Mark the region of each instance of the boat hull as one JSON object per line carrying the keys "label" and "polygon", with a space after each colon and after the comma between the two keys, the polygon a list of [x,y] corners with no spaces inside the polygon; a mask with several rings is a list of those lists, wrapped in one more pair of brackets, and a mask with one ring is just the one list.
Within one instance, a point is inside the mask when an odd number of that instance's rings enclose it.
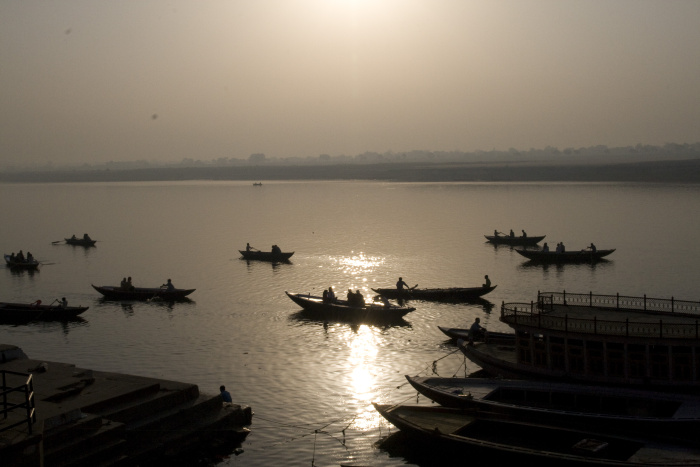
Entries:
{"label": "boat hull", "polygon": [[530,246],[535,245],[541,241],[546,237],[544,236],[513,237],[507,236],[493,236],[485,235],[485,237],[489,243],[498,244],[510,245],[525,246]]}
{"label": "boat hull", "polygon": [[295,252],[288,252],[276,253],[260,251],[254,251],[238,250],[244,259],[248,260],[252,260],[272,262],[284,262],[288,261]]}
{"label": "boat hull", "polygon": [[16,303],[0,302],[0,322],[5,323],[24,323],[34,321],[68,321],[77,317],[90,307],[66,307],[47,305]]}
{"label": "boat hull", "polygon": [[298,294],[285,292],[288,297],[295,303],[304,309],[304,311],[317,318],[344,321],[361,322],[393,322],[402,321],[404,316],[415,309],[411,307],[399,306],[392,305],[387,307],[382,304],[367,304],[363,306],[349,306],[345,300],[338,300],[332,303],[324,303],[321,297],[313,296],[306,294]]}
{"label": "boat hull", "polygon": [[185,300],[187,296],[194,292],[197,289],[180,289],[168,290],[161,288],[134,288],[131,290],[124,290],[119,287],[111,286],[99,286],[91,285],[94,289],[103,295],[106,299],[115,300],[145,301],[155,299],[169,301]]}
{"label": "boat hull", "polygon": [[81,238],[75,239],[69,238],[65,238],[65,243],[71,245],[78,246],[82,246],[86,247],[95,246],[96,242],[96,240],[86,240]]}
{"label": "boat hull", "polygon": [[515,251],[532,262],[547,263],[587,263],[599,261],[614,252],[616,249],[598,250],[594,252],[589,250],[573,251],[567,251],[560,253],[553,251],[545,252],[541,250],[528,250],[516,249]]}
{"label": "boat hull", "polygon": [[376,293],[387,298],[393,299],[414,300],[434,301],[467,300],[475,300],[489,293],[497,287],[495,286],[483,287],[461,288],[430,288],[420,289],[416,288],[412,289],[380,288],[371,289]]}

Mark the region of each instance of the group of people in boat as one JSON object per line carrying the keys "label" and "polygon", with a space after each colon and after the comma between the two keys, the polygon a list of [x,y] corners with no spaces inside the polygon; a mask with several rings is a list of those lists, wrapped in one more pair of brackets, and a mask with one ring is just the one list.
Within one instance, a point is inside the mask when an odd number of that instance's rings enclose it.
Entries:
{"label": "group of people in boat", "polygon": [[132,279],[130,275],[128,278],[124,277],[121,281],[120,285],[120,289],[125,291],[129,291],[134,290],[134,286],[132,284]]}
{"label": "group of people in boat", "polygon": [[322,296],[323,303],[333,303],[337,301],[337,299],[333,290],[332,287],[327,288],[329,289],[324,289]]}
{"label": "group of people in boat", "polygon": [[[91,237],[86,233],[85,232],[81,240],[88,242],[92,241]],[[78,240],[78,238],[74,233],[71,238],[71,240]]]}
{"label": "group of people in boat", "polygon": [[31,252],[27,252],[26,258],[22,250],[20,250],[16,255],[13,251],[11,254],[9,260],[12,263],[34,263],[35,260]]}
{"label": "group of people in boat", "polygon": [[364,295],[361,293],[359,289],[355,292],[348,288],[347,297],[347,304],[350,306],[355,306],[360,307],[365,305]]}
{"label": "group of people in boat", "polygon": [[[515,236],[514,232],[511,228],[509,234],[507,234],[497,231],[499,230],[494,230],[494,237],[499,237],[499,235],[502,235],[507,236],[512,238],[516,237]],[[521,230],[523,239],[524,238],[528,237],[527,236],[526,232],[523,230]]]}
{"label": "group of people in boat", "polygon": [[[276,254],[281,254],[282,250],[276,245],[272,245],[271,249],[271,253]],[[252,250],[259,251],[261,251],[253,247],[248,243],[246,245],[246,251],[248,252]]]}
{"label": "group of people in boat", "polygon": [[[555,251],[557,253],[564,253],[566,250],[564,245],[563,242],[558,242]],[[594,254],[597,250],[596,246],[592,243],[585,249],[581,251],[583,251],[590,250]],[[543,244],[542,251],[544,252],[548,252],[551,250],[546,242]]]}

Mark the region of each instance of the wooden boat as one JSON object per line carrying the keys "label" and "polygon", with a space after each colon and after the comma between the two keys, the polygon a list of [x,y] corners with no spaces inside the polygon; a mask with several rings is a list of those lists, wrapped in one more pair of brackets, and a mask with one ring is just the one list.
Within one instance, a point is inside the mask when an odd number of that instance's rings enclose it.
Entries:
{"label": "wooden boat", "polygon": [[436,403],[446,407],[473,409],[501,414],[515,420],[536,420],[543,423],[599,429],[613,429],[622,433],[638,432],[647,433],[657,433],[697,442],[697,431],[700,426],[700,396],[687,394],[651,391],[638,389],[575,384],[547,381],[493,379],[489,378],[472,378],[414,377],[406,376],[407,380],[417,391]]}
{"label": "wooden boat", "polygon": [[11,259],[11,255],[4,254],[4,256],[7,266],[14,269],[38,269],[39,261],[35,259],[31,261],[16,261]]}
{"label": "wooden boat", "polygon": [[582,263],[598,261],[614,252],[616,249],[599,249],[594,252],[590,250],[570,251],[561,252],[536,250],[514,249],[517,253],[534,262],[553,263]]}
{"label": "wooden boat", "polygon": [[287,296],[311,315],[322,318],[346,321],[363,322],[389,322],[402,320],[404,316],[415,309],[411,307],[393,305],[387,306],[382,303],[367,303],[362,306],[352,305],[345,300],[336,299],[335,301],[329,303],[324,301],[322,297],[305,294],[284,292]]}
{"label": "wooden boat", "polygon": [[582,294],[563,292],[538,292],[537,301],[528,303],[504,303],[501,307],[500,320],[514,329],[515,339],[512,344],[476,342],[472,346],[461,340],[457,342],[463,354],[490,375],[509,378],[552,379],[569,382],[641,387],[647,389],[698,390],[700,383],[700,302],[632,296]]}
{"label": "wooden boat", "polygon": [[425,288],[421,289],[417,288],[406,289],[388,288],[371,288],[376,293],[389,299],[417,300],[434,301],[447,300],[471,300],[476,299],[494,290],[497,286],[493,285],[488,287],[454,288]]}
{"label": "wooden boat", "polygon": [[[514,344],[515,340],[515,334],[513,333],[486,331],[481,339],[475,339],[477,340],[487,342],[509,343]],[[440,326],[437,327],[447,336],[455,342],[461,339],[467,341],[469,340],[470,329],[466,328],[451,328]]]}
{"label": "wooden boat", "polygon": [[64,307],[54,304],[46,305],[42,305],[40,300],[32,303],[18,303],[0,302],[0,322],[5,323],[24,323],[32,321],[55,321],[70,320],[75,318],[89,308],[81,306],[70,306]]}
{"label": "wooden boat", "polygon": [[88,239],[80,238],[65,238],[65,243],[68,244],[78,246],[82,246],[86,247],[95,246],[97,240]]}
{"label": "wooden boat", "polygon": [[98,286],[92,285],[92,287],[106,298],[112,300],[151,300],[155,299],[167,301],[172,301],[183,300],[197,289],[180,289],[168,290],[162,287],[150,288],[142,288],[136,287],[129,290],[125,290],[118,286]]}
{"label": "wooden boat", "polygon": [[489,243],[509,245],[527,246],[531,246],[535,245],[541,241],[546,237],[544,236],[513,236],[513,237],[506,235],[492,236],[494,235],[484,235]]}
{"label": "wooden boat", "polygon": [[273,262],[284,262],[288,261],[290,257],[295,253],[293,252],[283,252],[277,253],[265,251],[252,250],[248,251],[244,250],[238,250],[244,259],[249,260],[255,260]]}
{"label": "wooden boat", "polygon": [[462,462],[466,459],[488,459],[491,463],[516,460],[523,465],[612,466],[623,467],[700,466],[700,447],[670,438],[600,431],[590,431],[536,422],[513,421],[499,415],[482,411],[430,406],[377,404],[373,403],[376,410],[387,420],[413,439],[439,448],[453,449]]}

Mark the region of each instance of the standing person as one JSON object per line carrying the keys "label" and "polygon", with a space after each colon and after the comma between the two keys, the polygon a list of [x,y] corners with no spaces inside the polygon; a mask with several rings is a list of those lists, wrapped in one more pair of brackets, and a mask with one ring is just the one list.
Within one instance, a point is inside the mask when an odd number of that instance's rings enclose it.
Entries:
{"label": "standing person", "polygon": [[220,385],[220,393],[224,404],[232,404],[232,399],[231,395],[226,389],[224,385]]}
{"label": "standing person", "polygon": [[403,291],[405,286],[406,289],[410,289],[410,288],[403,280],[400,276],[396,284],[396,287],[399,291]]}

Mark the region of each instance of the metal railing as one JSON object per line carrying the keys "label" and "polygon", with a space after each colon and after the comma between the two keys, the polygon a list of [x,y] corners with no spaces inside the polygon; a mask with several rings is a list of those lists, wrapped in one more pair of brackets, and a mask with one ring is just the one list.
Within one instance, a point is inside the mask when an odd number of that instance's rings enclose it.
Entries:
{"label": "metal railing", "polygon": [[[501,320],[506,323],[556,331],[630,337],[646,337],[664,339],[700,339],[700,302],[684,301],[643,297],[631,297],[616,295],[573,294],[564,292],[544,293],[538,292],[538,302],[501,304]],[[659,319],[632,321],[627,317],[619,319],[601,319],[596,316],[579,318],[573,315],[550,314],[554,307],[563,305],[593,307],[601,309],[640,311],[659,314]],[[680,316],[692,318],[682,323],[675,320],[662,320],[663,316]]]}
{"label": "metal railing", "polygon": [[623,310],[631,310],[657,312],[675,313],[694,314],[700,316],[700,302],[693,301],[677,300],[672,297],[670,299],[656,298],[652,298],[645,295],[641,297],[625,296],[619,294],[611,295],[594,294],[590,292],[586,294],[561,292],[538,292],[538,303],[556,305],[572,305],[607,308]]}
{"label": "metal railing", "polygon": [[[33,425],[36,421],[33,381],[31,374],[20,373],[6,370],[0,370],[2,382],[1,392],[2,406],[0,412],[5,420],[10,414],[16,411],[24,411],[20,417],[19,421],[0,427],[0,432],[6,431],[15,427],[27,423],[28,433],[32,435]],[[17,376],[24,378],[24,383],[13,387],[8,386],[8,375],[12,377]]]}

